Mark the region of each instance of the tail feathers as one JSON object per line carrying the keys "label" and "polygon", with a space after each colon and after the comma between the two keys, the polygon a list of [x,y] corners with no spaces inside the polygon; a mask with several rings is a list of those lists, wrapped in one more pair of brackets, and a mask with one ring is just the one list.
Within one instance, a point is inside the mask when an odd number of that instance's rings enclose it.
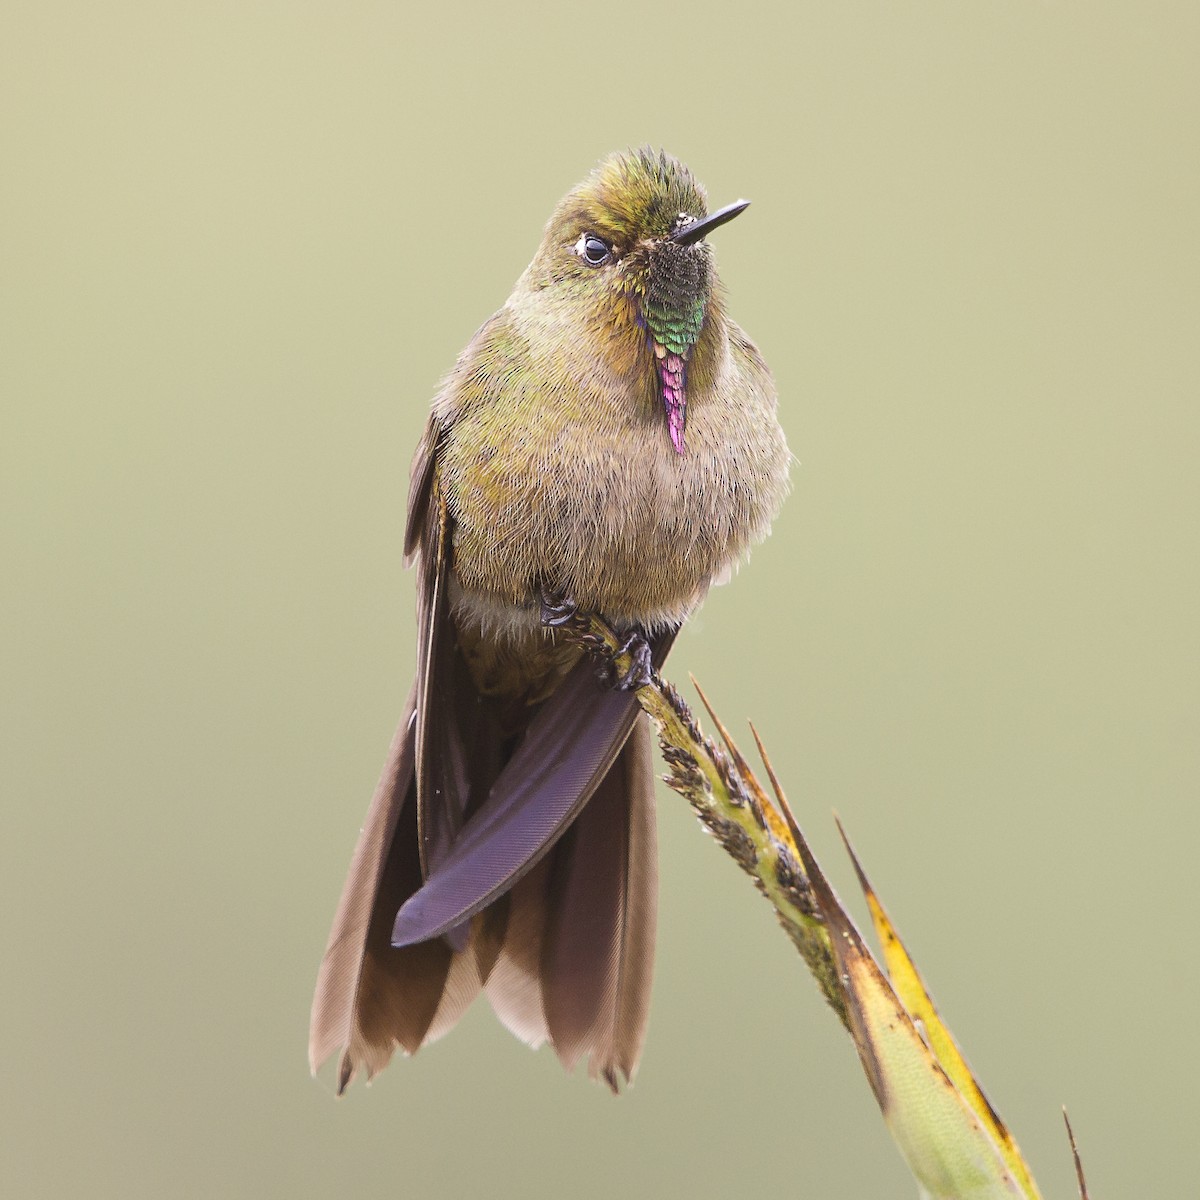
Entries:
{"label": "tail feathers", "polygon": [[[508,898],[504,897],[464,926],[462,947],[451,955],[450,966],[437,1010],[420,1043],[407,1050],[411,1053],[449,1033],[488,981],[495,967],[505,941],[508,918]],[[439,945],[447,943],[449,938],[428,944]],[[393,949],[393,953],[404,953],[403,949]]]}
{"label": "tail feathers", "polygon": [[511,1032],[534,1048],[540,1047],[549,1037],[542,994],[541,959],[547,916],[547,884],[553,851],[516,884],[509,896],[509,909],[506,936],[499,957],[486,985],[488,998],[499,1019]]}
{"label": "tail feathers", "polygon": [[309,1056],[313,1072],[340,1050],[337,1086],[339,1095],[361,1071],[370,1079],[386,1066],[397,1050],[410,1054],[449,1031],[484,987],[502,1023],[533,1047],[549,1040],[569,1071],[587,1055],[591,1077],[604,1079],[614,1091],[636,1071],[646,1031],[655,939],[657,876],[651,740],[647,720],[640,715],[613,765],[564,837],[506,893],[469,921],[469,935],[455,951],[442,937],[399,948],[392,945],[394,914],[422,885],[417,839],[412,703],[397,733],[359,839],[320,971],[312,1011]]}
{"label": "tail feathers", "polygon": [[640,717],[619,757],[573,825],[544,862],[514,889],[505,948],[487,986],[489,998],[505,1025],[534,1046],[549,1039],[568,1071],[587,1055],[591,1077],[604,1079],[615,1092],[621,1079],[633,1080],[646,1032],[653,962],[657,896],[657,871],[650,732],[644,717]]}
{"label": "tail feathers", "polygon": [[[385,1066],[391,1055],[393,1038],[379,1035],[385,1010],[402,1008],[397,991],[409,972],[396,970],[398,964],[383,952],[378,936],[379,893],[406,892],[413,881],[394,833],[412,781],[414,758],[414,697],[410,695],[356,846],[319,972],[311,1013],[309,1059],[313,1073],[335,1052],[345,1050],[339,1073],[339,1092],[361,1064],[371,1074]],[[408,963],[421,961],[424,974],[437,967],[428,948],[419,947]],[[360,1007],[371,1015],[365,1026],[359,1017]]]}
{"label": "tail feathers", "polygon": [[358,840],[318,977],[311,1013],[309,1059],[314,1074],[333,1054],[340,1052],[336,1089],[340,1095],[361,1070],[370,1079],[386,1066],[397,1049],[412,1054],[424,1043],[448,1031],[478,993],[496,955],[502,934],[487,936],[490,914],[476,919],[477,935],[457,954],[441,939],[396,950],[391,944],[392,923],[399,906],[422,885],[416,833],[413,702],[410,697]]}

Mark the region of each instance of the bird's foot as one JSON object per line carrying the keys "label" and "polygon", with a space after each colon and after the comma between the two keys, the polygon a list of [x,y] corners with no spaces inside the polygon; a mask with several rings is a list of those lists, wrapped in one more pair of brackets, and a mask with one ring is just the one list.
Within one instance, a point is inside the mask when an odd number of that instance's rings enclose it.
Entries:
{"label": "bird's foot", "polygon": [[[651,647],[646,634],[636,626],[624,636],[615,649],[600,636],[589,631],[589,619],[570,596],[553,592],[544,585],[540,590],[540,618],[543,626],[551,630],[566,630],[574,627],[575,632],[582,635],[583,641],[600,660],[597,673],[602,683],[616,690],[630,692],[652,683],[654,671]],[[628,655],[628,665],[623,668],[616,666],[616,659]]]}
{"label": "bird's foot", "polygon": [[614,667],[605,672],[604,678],[614,689],[622,691],[636,690],[651,683],[653,676],[652,650],[646,636],[640,629],[636,628],[625,636],[617,651],[617,655],[629,655],[630,663],[623,671]]}

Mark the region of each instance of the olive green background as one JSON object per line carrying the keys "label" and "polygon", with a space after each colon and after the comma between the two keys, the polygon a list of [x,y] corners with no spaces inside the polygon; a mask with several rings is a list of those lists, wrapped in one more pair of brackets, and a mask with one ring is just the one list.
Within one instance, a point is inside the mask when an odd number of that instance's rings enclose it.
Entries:
{"label": "olive green background", "polygon": [[795,464],[792,495],[771,539],[676,643],[669,674],[696,673],[735,729],[755,719],[819,853],[862,914],[830,817],[838,810],[994,1102],[1015,1130],[1047,1197],[1075,1194],[1058,1106],[1070,1107],[1096,1196],[1195,1196],[1198,762],[1200,343],[1200,10],[1189,4],[413,5],[397,3],[10,3],[0,38],[0,516],[3,544],[0,1134],[6,1195],[37,1197],[882,1197],[914,1194],[847,1041],[763,902],[664,788],[660,951],[650,1037],[637,1085],[620,1100],[517,1043],[480,1004],[453,1035],[338,1102],[304,1062],[310,990],[349,854],[413,669],[413,585],[399,558],[408,462],[438,377],[526,264],[555,200],[609,150],[650,141],[689,161],[717,204],[748,195],[754,207],[713,239],[732,310],[773,364]]}

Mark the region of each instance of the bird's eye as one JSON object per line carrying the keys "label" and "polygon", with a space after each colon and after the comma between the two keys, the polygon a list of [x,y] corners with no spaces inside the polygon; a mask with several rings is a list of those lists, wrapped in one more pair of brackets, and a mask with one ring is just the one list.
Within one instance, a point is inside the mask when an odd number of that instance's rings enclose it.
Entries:
{"label": "bird's eye", "polygon": [[574,247],[576,253],[589,265],[595,267],[603,265],[611,260],[612,256],[611,246],[601,238],[593,234],[584,233]]}

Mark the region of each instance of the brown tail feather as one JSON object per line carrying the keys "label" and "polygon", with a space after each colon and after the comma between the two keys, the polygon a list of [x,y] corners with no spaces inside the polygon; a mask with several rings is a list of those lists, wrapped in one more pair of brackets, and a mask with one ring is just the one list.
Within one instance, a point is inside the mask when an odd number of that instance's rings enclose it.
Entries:
{"label": "brown tail feather", "polygon": [[585,1054],[589,1055],[589,1074],[617,1089],[619,1075],[630,1081],[636,1070],[646,1030],[653,965],[657,896],[657,872],[650,731],[646,719],[640,716],[621,755],[554,854],[547,891],[548,916],[541,962],[545,1014],[550,1038],[568,1071]]}
{"label": "brown tail feather", "polygon": [[[626,747],[624,760],[629,779],[627,866],[620,965],[613,1044],[613,1063],[631,1083],[638,1068],[648,1026],[656,942],[658,887],[657,831],[654,792],[655,779],[653,739],[649,717],[640,717]],[[610,1087],[616,1082],[607,1076]]]}
{"label": "brown tail feather", "polygon": [[422,884],[415,829],[413,702],[411,696],[360,834],[320,968],[311,1013],[309,1059],[313,1073],[333,1054],[341,1051],[337,1087],[340,1094],[361,1068],[370,1078],[385,1067],[398,1047],[411,1054],[430,1037],[446,1032],[480,990],[480,971],[474,946],[457,956],[443,941],[432,941],[398,950],[391,946],[391,930],[397,908]]}
{"label": "brown tail feather", "polygon": [[385,1067],[397,1049],[410,1053],[450,1030],[484,985],[502,1022],[533,1046],[550,1039],[569,1070],[584,1053],[590,1055],[589,1072],[617,1089],[618,1075],[633,1079],[645,1034],[653,960],[657,891],[652,759],[649,726],[640,714],[616,761],[564,839],[512,889],[472,919],[460,953],[439,938],[396,949],[391,943],[395,913],[422,885],[416,818],[413,706],[410,698],[360,835],[320,969],[312,1009],[309,1056],[313,1071],[339,1050],[338,1092],[342,1092],[361,1069],[370,1078]]}
{"label": "brown tail feather", "polygon": [[541,1046],[548,1038],[541,983],[541,957],[547,917],[547,883],[553,851],[515,885],[508,897],[510,906],[505,940],[499,957],[486,985],[488,998],[499,1019],[511,1032],[534,1048]]}
{"label": "brown tail feather", "polygon": [[[357,843],[318,975],[310,1022],[309,1061],[314,1073],[325,1060],[360,1038],[355,1015],[361,991],[376,991],[367,957],[371,920],[379,888],[393,872],[385,871],[392,847],[395,829],[413,774],[413,735],[414,697],[411,693]],[[380,1047],[382,1059],[375,1068],[385,1064],[391,1052]]]}

